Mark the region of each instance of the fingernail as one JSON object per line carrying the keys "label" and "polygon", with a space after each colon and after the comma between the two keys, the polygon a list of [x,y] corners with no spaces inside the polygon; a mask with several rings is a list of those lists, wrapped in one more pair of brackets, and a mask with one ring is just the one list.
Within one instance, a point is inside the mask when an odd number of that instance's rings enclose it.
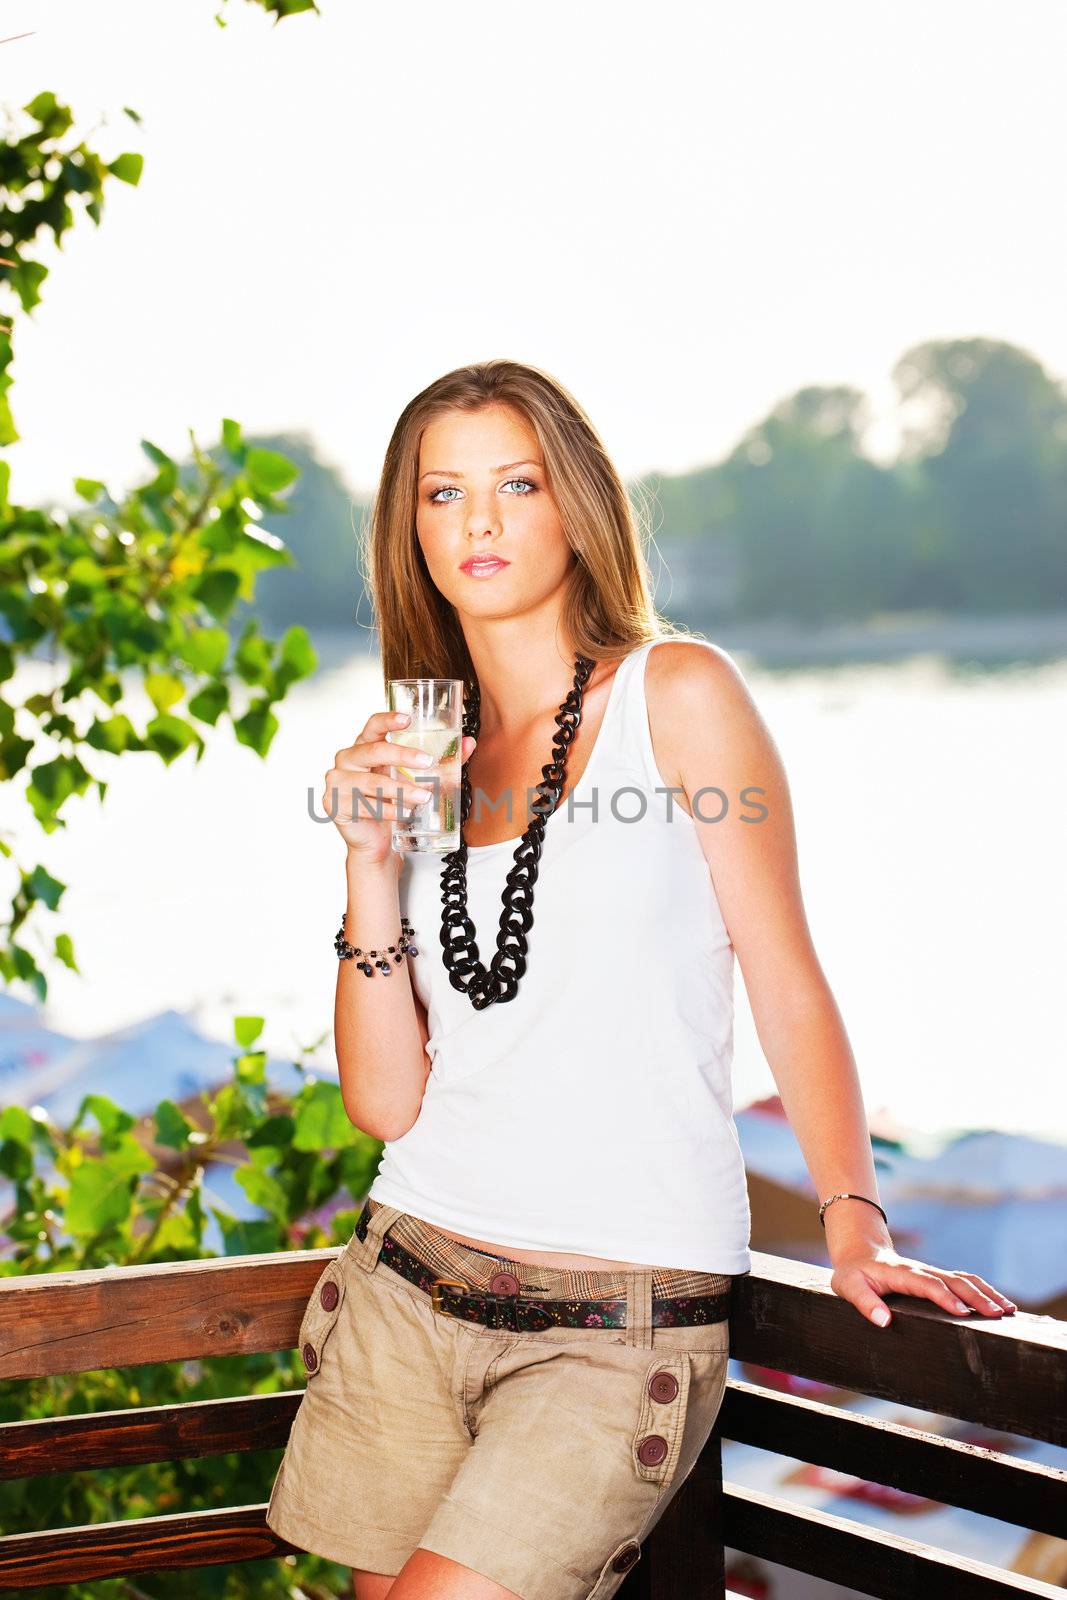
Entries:
{"label": "fingernail", "polygon": [[963,1312],[970,1312],[971,1307],[958,1298],[954,1300],[954,1309]]}
{"label": "fingernail", "polygon": [[421,802],[430,798],[433,791],[429,789],[415,788],[410,791],[412,798],[417,801]]}
{"label": "fingernail", "polygon": [[430,753],[426,752],[420,752],[415,758],[415,764],[421,767],[432,765],[432,757]]}
{"label": "fingernail", "polygon": [[877,1307],[871,1314],[871,1320],[883,1327],[887,1325],[890,1319],[890,1314],[887,1308],[883,1307]]}
{"label": "fingernail", "polygon": [[396,713],[394,716],[394,722],[406,722],[410,720],[410,714],[402,713]]}

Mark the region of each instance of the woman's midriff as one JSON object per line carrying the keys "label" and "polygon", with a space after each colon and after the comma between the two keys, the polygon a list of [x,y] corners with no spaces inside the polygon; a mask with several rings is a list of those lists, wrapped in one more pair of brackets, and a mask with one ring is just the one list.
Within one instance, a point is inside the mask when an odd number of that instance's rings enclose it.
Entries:
{"label": "woman's midriff", "polygon": [[556,1253],[522,1250],[509,1246],[503,1246],[453,1232],[434,1222],[434,1230],[460,1243],[489,1254],[530,1265],[576,1270],[611,1270],[617,1268],[630,1268],[647,1269],[649,1263],[637,1263],[565,1253]]}

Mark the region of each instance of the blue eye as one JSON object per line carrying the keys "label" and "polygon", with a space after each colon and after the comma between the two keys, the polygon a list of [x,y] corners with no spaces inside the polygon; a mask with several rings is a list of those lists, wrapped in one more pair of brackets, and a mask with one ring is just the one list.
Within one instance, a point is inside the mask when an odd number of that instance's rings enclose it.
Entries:
{"label": "blue eye", "polygon": [[[430,493],[428,497],[429,502],[438,504],[447,503],[452,503],[451,499],[447,501],[438,498],[446,492],[459,493],[455,486],[446,485]],[[524,497],[527,492],[536,492],[536,486],[532,481],[525,478],[514,478],[507,481],[506,486],[514,484],[521,484],[525,486],[523,493],[520,497]]]}

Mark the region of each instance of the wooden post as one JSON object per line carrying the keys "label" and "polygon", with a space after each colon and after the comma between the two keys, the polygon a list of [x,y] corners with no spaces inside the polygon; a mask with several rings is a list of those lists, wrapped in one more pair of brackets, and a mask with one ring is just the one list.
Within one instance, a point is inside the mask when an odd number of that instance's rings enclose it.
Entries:
{"label": "wooden post", "polygon": [[725,1600],[726,1593],[723,1530],[723,1495],[720,1434],[715,1429],[689,1475],[643,1544],[642,1557],[617,1591],[620,1600]]}

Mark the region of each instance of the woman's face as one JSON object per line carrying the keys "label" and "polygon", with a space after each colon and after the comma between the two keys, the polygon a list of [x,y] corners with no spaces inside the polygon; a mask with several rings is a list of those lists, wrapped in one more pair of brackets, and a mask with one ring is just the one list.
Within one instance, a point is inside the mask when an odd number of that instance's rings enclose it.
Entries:
{"label": "woman's face", "polygon": [[[436,418],[425,428],[419,450],[416,531],[433,583],[458,612],[474,618],[511,616],[536,608],[561,588],[575,560],[547,482],[538,440],[525,418],[510,407],[496,403],[475,412],[453,410]],[[464,565],[476,557],[497,559],[507,565],[477,569]]]}

